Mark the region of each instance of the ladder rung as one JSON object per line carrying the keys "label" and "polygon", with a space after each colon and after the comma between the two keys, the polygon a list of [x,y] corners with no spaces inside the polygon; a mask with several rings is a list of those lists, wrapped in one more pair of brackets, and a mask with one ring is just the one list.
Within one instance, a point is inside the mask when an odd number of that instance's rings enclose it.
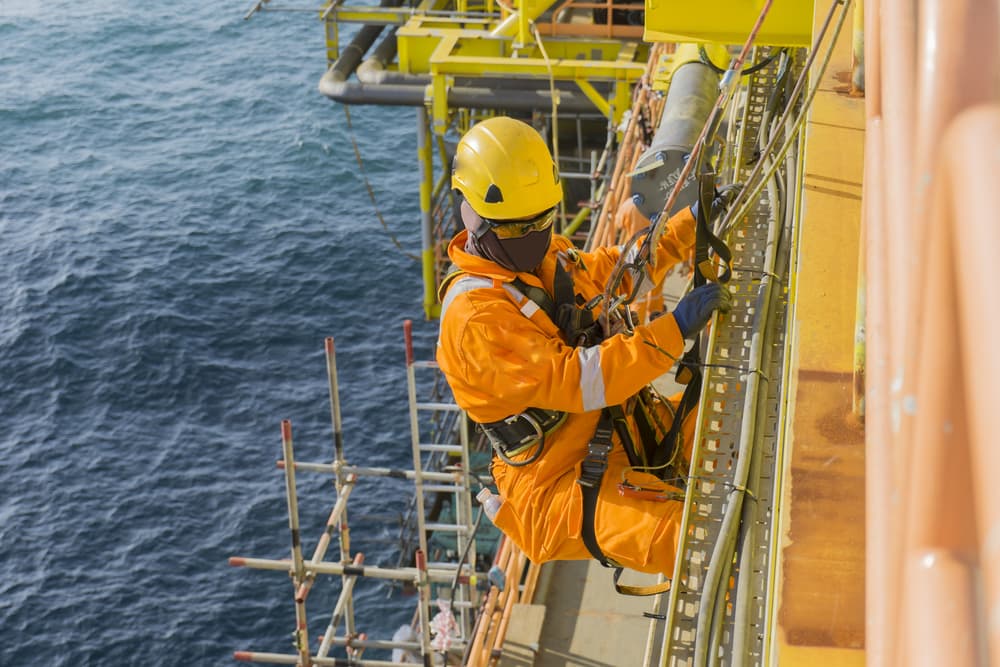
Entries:
{"label": "ladder rung", "polygon": [[417,410],[437,410],[459,412],[462,410],[455,403],[429,402],[418,402],[414,404]]}
{"label": "ladder rung", "polygon": [[426,484],[421,487],[426,492],[442,492],[453,493],[466,492],[468,487],[461,485],[428,485]]}
{"label": "ladder rung", "polygon": [[435,452],[462,453],[462,445],[451,444],[421,443],[419,446],[420,451]]}
{"label": "ladder rung", "polygon": [[466,527],[453,524],[435,523],[428,523],[423,526],[426,531],[435,531],[459,533],[467,533],[468,531]]}

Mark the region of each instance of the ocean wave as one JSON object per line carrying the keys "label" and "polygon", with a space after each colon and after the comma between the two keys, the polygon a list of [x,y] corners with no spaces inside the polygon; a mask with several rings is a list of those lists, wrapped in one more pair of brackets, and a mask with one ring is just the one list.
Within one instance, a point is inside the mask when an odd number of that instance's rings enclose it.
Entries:
{"label": "ocean wave", "polygon": [[[423,321],[419,267],[396,248],[374,215],[340,109],[314,91],[325,65],[322,32],[312,17],[271,13],[244,24],[240,9],[190,0],[164,5],[131,5],[103,0],[93,3],[2,3],[0,13],[0,150],[0,282],[7,292],[0,302],[0,479],[0,625],[6,629],[0,665],[229,664],[234,649],[288,650],[288,578],[233,569],[225,563],[230,554],[287,557],[289,542],[283,476],[274,463],[281,455],[280,420],[291,419],[301,460],[330,461],[333,445],[323,338],[336,337],[345,452],[351,463],[407,467],[410,457],[402,319],[414,319],[419,356],[433,354],[434,324]],[[414,254],[420,241],[413,110],[366,109],[351,116],[365,168],[389,228]],[[356,531],[355,548],[365,550],[371,562],[389,563],[407,484],[367,480],[351,511],[372,518],[373,531]],[[358,586],[359,622],[373,636],[392,632],[408,613],[378,582]],[[313,546],[334,500],[328,474],[301,474],[303,540]],[[331,601],[335,587],[323,584],[314,593],[317,604]]]}

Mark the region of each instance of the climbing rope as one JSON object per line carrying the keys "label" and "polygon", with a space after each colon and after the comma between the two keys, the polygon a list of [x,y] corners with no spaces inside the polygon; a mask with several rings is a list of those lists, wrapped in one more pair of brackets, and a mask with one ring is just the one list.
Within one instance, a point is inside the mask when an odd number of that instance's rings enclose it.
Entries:
{"label": "climbing rope", "polygon": [[420,258],[411,253],[406,251],[398,239],[389,228],[378,206],[373,188],[367,175],[357,140],[352,126],[349,106],[345,104],[343,108],[345,114],[349,136],[351,140],[356,160],[375,213],[380,223],[394,245],[400,250],[402,254],[416,262],[420,262]]}

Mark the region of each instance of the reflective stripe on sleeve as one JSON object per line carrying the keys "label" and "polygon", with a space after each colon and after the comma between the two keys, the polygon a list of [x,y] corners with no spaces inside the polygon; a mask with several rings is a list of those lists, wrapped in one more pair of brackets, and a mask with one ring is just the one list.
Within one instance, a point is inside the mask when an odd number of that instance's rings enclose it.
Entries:
{"label": "reflective stripe on sleeve", "polygon": [[600,346],[582,347],[577,348],[580,367],[580,385],[583,401],[583,411],[589,411],[600,409],[606,406],[605,393],[601,363]]}
{"label": "reflective stripe on sleeve", "polygon": [[[453,284],[448,289],[442,302],[439,318],[439,323],[443,323],[446,311],[456,298],[460,295],[476,289],[489,288],[493,287],[493,281],[489,279],[476,276],[462,276],[455,280]],[[437,346],[441,348],[440,328],[437,342]]]}
{"label": "reflective stripe on sleeve", "polygon": [[525,296],[522,292],[512,285],[504,282],[503,287],[514,299],[516,303],[520,304],[519,308],[524,316],[530,319],[534,314],[540,310],[539,306],[533,301]]}
{"label": "reflective stripe on sleeve", "polygon": [[441,309],[439,319],[443,319],[448,308],[457,296],[476,289],[489,288],[493,287],[493,281],[486,278],[474,276],[462,276],[456,280],[449,288],[441,305]]}

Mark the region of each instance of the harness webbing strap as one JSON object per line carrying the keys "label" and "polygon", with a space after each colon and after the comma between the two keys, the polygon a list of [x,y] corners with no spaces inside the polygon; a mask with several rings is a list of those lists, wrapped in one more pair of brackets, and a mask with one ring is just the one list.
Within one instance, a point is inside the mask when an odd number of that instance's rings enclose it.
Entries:
{"label": "harness webbing strap", "polygon": [[581,536],[585,545],[592,557],[606,567],[614,569],[613,581],[616,591],[621,594],[637,596],[655,595],[669,590],[672,582],[668,581],[653,585],[639,586],[620,584],[619,580],[624,568],[605,555],[599,546],[595,529],[596,509],[602,480],[607,467],[607,458],[611,450],[613,427],[611,410],[606,408],[602,412],[595,433],[588,446],[588,453],[583,462],[579,480],[583,498]]}
{"label": "harness webbing strap", "polygon": [[[732,253],[726,243],[714,234],[710,227],[713,200],[715,195],[715,188],[716,176],[714,172],[706,171],[699,178],[699,197],[698,214],[696,220],[696,234],[694,263],[697,269],[694,276],[694,286],[697,287],[709,280],[725,283],[731,278],[732,272],[731,267]],[[723,273],[719,276],[714,261],[709,258],[708,253],[709,247],[723,263]]]}
{"label": "harness webbing strap", "polygon": [[[709,279],[722,283],[728,282],[732,274],[731,267],[732,253],[726,244],[713,234],[709,226],[713,198],[715,193],[715,172],[707,171],[701,175],[699,183],[699,202],[696,220],[695,259],[696,270],[693,276],[693,283],[695,287],[703,286]],[[683,395],[678,405],[672,426],[659,447],[662,456],[665,443],[668,451],[672,452],[681,433],[681,424],[689,412],[694,409],[700,397],[702,375],[701,368],[700,336],[695,338],[692,346],[685,352],[677,369],[676,378],[679,383],[687,385]],[[722,260],[724,265],[723,273],[718,276],[714,262],[708,257],[709,247],[713,250],[718,258]]]}
{"label": "harness webbing strap", "polygon": [[531,285],[519,278],[515,277],[510,283],[519,290],[532,302],[544,311],[552,322],[558,324],[557,317],[557,308],[555,303],[546,291],[542,288]]}
{"label": "harness webbing strap", "polygon": [[607,408],[611,415],[613,427],[618,434],[620,439],[629,458],[630,465],[637,466],[643,466],[647,463],[640,458],[640,454],[632,435],[628,427],[625,411],[622,406],[615,405]]}
{"label": "harness webbing strap", "polygon": [[659,594],[669,591],[671,587],[671,580],[667,580],[658,584],[640,586],[632,585],[620,584],[619,580],[623,572],[623,568],[617,568],[613,576],[613,581],[616,591],[621,594],[636,596],[647,596]]}
{"label": "harness webbing strap", "polygon": [[603,409],[595,433],[588,445],[588,452],[582,463],[580,476],[577,481],[581,488],[583,500],[581,535],[584,543],[591,555],[605,567],[618,567],[605,556],[598,543],[595,529],[596,507],[602,480],[607,467],[607,458],[611,450],[613,429],[612,419],[609,409]]}

